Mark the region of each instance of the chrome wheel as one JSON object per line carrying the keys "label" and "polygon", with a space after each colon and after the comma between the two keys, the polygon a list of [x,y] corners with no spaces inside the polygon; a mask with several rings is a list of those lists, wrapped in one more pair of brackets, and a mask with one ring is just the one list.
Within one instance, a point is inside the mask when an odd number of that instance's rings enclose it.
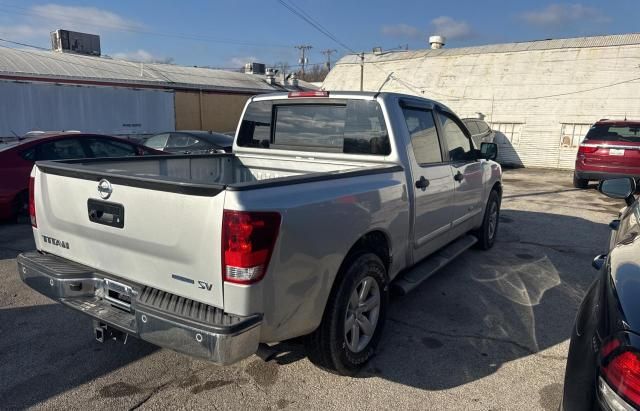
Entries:
{"label": "chrome wheel", "polygon": [[357,353],[365,349],[375,333],[380,311],[381,296],[379,286],[376,280],[369,275],[360,281],[351,294],[345,315],[344,330],[344,335],[345,341],[348,347],[352,352]]}
{"label": "chrome wheel", "polygon": [[488,225],[488,238],[492,240],[495,234],[498,222],[498,206],[497,202],[493,201],[491,204],[490,209]]}

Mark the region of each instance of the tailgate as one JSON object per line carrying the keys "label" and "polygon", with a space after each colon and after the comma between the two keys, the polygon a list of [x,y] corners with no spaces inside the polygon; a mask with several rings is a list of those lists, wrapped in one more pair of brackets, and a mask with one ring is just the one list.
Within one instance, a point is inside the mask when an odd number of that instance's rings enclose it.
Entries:
{"label": "tailgate", "polygon": [[224,190],[206,193],[202,190],[191,192],[177,185],[173,191],[169,183],[148,186],[137,181],[133,184],[123,177],[110,179],[111,194],[106,197],[107,183],[102,183],[102,193],[98,191],[99,182],[95,177],[74,177],[47,173],[36,167],[36,205],[37,227],[34,232],[38,249],[88,266],[128,281],[152,287],[211,305],[223,308],[223,296],[221,270],[221,229],[224,195]]}

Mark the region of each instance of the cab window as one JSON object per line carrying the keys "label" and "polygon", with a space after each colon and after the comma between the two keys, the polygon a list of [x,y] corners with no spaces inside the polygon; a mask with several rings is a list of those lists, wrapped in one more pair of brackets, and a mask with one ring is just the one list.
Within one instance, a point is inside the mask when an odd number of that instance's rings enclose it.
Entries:
{"label": "cab window", "polygon": [[431,110],[408,107],[402,108],[405,120],[411,139],[411,143],[416,161],[419,164],[441,163],[443,159],[437,131],[432,111]]}
{"label": "cab window", "polygon": [[448,150],[449,150],[449,157],[451,161],[465,161],[470,159],[472,148],[470,140],[455,120],[447,114],[438,112],[438,116],[441,123],[442,129]]}

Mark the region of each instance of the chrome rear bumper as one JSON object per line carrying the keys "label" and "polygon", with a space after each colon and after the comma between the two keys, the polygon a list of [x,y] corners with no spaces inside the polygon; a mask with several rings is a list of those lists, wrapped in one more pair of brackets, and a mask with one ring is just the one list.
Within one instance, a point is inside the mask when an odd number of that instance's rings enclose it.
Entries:
{"label": "chrome rear bumper", "polygon": [[[255,353],[258,348],[262,319],[261,315],[241,317],[225,313],[220,309],[155,289],[125,282],[111,276],[100,273],[88,267],[51,255],[34,252],[19,254],[17,260],[19,273],[23,282],[40,293],[69,307],[86,314],[111,327],[163,347],[225,365],[239,361]],[[125,297],[123,302],[110,298],[109,290],[114,288],[113,284],[117,284]]]}

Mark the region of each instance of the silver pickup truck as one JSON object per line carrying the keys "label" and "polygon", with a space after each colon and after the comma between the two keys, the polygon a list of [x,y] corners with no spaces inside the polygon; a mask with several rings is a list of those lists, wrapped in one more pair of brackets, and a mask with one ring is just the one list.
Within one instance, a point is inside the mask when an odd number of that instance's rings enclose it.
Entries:
{"label": "silver pickup truck", "polygon": [[254,97],[247,103],[236,133],[232,154],[188,155],[37,162],[31,174],[29,207],[37,251],[22,253],[17,260],[21,280],[37,291],[93,318],[96,339],[131,335],[161,346],[226,365],[250,356],[269,343],[305,335],[311,361],[343,374],[354,374],[372,355],[381,337],[391,290],[406,293],[471,246],[489,249],[495,242],[502,191],[500,166],[495,162],[496,146],[487,142],[475,149],[468,131],[454,113],[442,104],[417,97],[391,93],[297,92]]}

